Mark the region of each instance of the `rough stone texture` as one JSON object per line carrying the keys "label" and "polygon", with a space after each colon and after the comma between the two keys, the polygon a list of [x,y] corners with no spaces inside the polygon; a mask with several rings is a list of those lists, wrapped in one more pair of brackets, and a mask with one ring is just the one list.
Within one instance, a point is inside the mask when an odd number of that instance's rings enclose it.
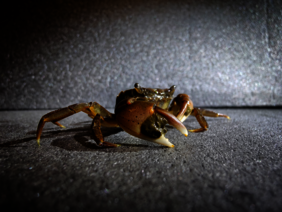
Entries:
{"label": "rough stone texture", "polygon": [[0,50],[1,61],[0,66],[0,109],[14,109],[57,108],[83,101],[96,101],[107,107],[113,108],[116,94],[120,91],[131,88],[137,82],[146,87],[167,87],[174,84],[178,86],[178,92],[190,93],[196,105],[211,106],[282,105],[282,78],[281,74],[282,58],[282,6],[280,0],[225,1],[221,0],[181,1],[160,0],[146,1],[137,0],[131,1],[65,1],[24,1],[8,3],[3,10]]}
{"label": "rough stone texture", "polygon": [[[98,149],[91,140],[91,134],[88,129],[91,121],[85,114],[80,113],[61,121],[68,128],[63,130],[47,122],[42,136],[40,149],[36,144],[35,133],[38,121],[47,111],[28,111],[0,112],[0,201],[1,211],[38,211],[194,211],[282,211],[282,205],[281,199],[282,193],[282,163],[281,159],[282,143],[281,131],[282,127],[282,110],[250,109],[226,110],[222,109],[217,111],[230,115],[231,120],[220,118],[216,119],[208,118],[209,130],[203,133],[194,134],[190,133],[187,138],[171,127],[167,136],[176,147],[168,148],[138,139],[117,130],[109,129],[103,131],[107,141],[123,144],[120,148],[110,149]],[[194,117],[190,117],[184,124],[189,129],[199,127]]]}

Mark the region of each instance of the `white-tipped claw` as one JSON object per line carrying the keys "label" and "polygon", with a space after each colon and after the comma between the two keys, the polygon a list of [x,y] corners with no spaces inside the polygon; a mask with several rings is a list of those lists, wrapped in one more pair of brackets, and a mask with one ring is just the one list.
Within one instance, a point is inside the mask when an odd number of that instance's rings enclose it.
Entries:
{"label": "white-tipped claw", "polygon": [[175,146],[171,143],[170,143],[168,139],[163,136],[165,135],[160,135],[162,136],[157,139],[149,139],[152,141],[159,144],[166,146],[171,148]]}
{"label": "white-tipped claw", "polygon": [[178,130],[183,134],[186,136],[188,136],[188,132],[186,128],[179,119],[167,111],[163,109],[156,106],[155,108],[155,112],[156,112],[161,115],[167,120],[169,124],[176,128]]}

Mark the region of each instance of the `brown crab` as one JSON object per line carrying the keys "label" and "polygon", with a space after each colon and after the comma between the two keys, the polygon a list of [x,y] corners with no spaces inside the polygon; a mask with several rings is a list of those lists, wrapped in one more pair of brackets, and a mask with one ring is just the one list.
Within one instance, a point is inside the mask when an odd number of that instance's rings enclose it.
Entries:
{"label": "brown crab", "polygon": [[166,124],[170,124],[186,136],[188,135],[187,128],[181,123],[190,115],[194,115],[202,128],[189,130],[191,132],[200,132],[208,130],[208,125],[204,117],[204,116],[213,117],[224,117],[230,120],[229,116],[198,108],[194,108],[192,102],[187,94],[180,94],[173,99],[173,95],[176,87],[174,85],[168,89],[161,89],[143,88],[137,82],[134,89],[132,89],[120,92],[116,99],[115,114],[111,113],[96,102],[82,103],[71,105],[65,108],[59,109],[46,114],[40,120],[37,131],[37,142],[40,146],[40,138],[45,122],[51,122],[63,128],[65,127],[57,122],[80,111],[87,113],[93,120],[91,125],[96,143],[102,147],[116,147],[120,145],[116,144],[110,143],[104,140],[100,127],[120,127],[128,133],[136,137],[157,143],[169,147],[175,147],[167,138],[163,137],[167,131],[165,127]]}

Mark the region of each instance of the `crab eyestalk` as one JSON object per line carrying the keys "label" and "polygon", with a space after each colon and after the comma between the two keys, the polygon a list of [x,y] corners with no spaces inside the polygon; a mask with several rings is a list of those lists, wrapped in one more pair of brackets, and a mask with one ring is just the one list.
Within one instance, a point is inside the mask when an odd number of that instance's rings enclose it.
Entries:
{"label": "crab eyestalk", "polygon": [[175,85],[174,85],[170,87],[168,91],[171,95],[173,95],[175,91],[176,87]]}
{"label": "crab eyestalk", "polygon": [[134,88],[135,86],[135,90],[140,94],[143,94],[143,90],[141,86],[137,83],[135,83]]}

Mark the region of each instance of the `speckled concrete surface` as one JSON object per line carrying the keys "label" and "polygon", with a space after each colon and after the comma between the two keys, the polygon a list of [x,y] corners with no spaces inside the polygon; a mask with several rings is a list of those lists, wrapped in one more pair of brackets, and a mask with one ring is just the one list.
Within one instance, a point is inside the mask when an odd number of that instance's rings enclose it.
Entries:
{"label": "speckled concrete surface", "polygon": [[[91,122],[87,116],[80,113],[61,122],[66,125],[68,129],[61,129],[51,124],[46,124],[41,141],[41,148],[36,145],[35,132],[39,118],[48,111],[0,111],[0,206],[8,211],[161,211],[282,211],[282,205],[281,199],[282,193],[282,163],[281,159],[282,145],[282,110],[254,109],[216,109],[231,116],[231,120],[207,118],[210,127],[207,132],[195,134],[190,133],[188,137],[181,135],[177,130],[170,128],[167,136],[176,148],[167,148],[135,138],[119,130],[103,130],[107,141],[123,144],[117,149],[98,149],[92,141],[89,126]],[[194,117],[190,117],[184,124],[189,129],[199,127]]]}
{"label": "speckled concrete surface", "polygon": [[153,0],[149,1],[139,0],[117,0],[103,1],[83,0],[39,1],[31,0],[6,2],[1,26],[0,53],[0,109],[46,109],[63,107],[78,102],[96,101],[109,108],[114,107],[115,97],[121,90],[129,89],[137,82],[146,87],[169,87],[174,84],[178,87],[177,92],[190,94],[197,105],[206,106],[282,105],[282,0],[276,0],[188,0]]}

